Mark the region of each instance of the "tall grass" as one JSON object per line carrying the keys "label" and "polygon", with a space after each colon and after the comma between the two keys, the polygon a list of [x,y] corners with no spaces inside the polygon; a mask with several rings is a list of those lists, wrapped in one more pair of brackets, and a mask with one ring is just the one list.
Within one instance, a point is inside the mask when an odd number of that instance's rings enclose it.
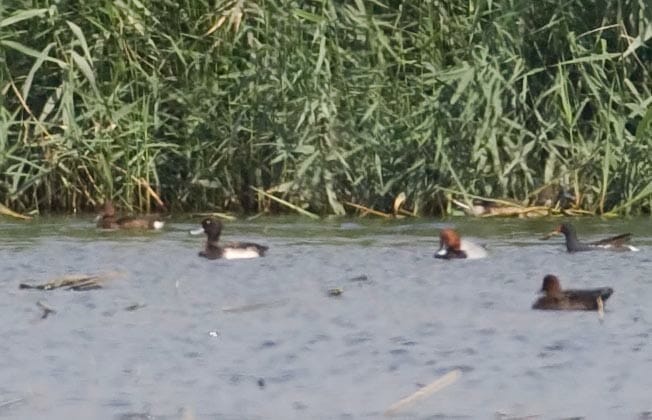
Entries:
{"label": "tall grass", "polygon": [[299,3],[287,0],[167,1],[61,2],[15,0],[0,7],[0,201],[15,210],[86,210],[107,196],[144,211],[152,206],[151,188],[174,210],[207,209],[256,211],[280,209],[267,193],[314,213],[344,214],[346,201],[388,210],[397,194],[405,191],[409,205],[422,214],[442,213],[446,208],[446,191],[525,200],[541,185],[564,184],[576,192],[582,208],[596,212],[649,213],[652,206],[652,6],[640,1],[473,1],[423,2],[323,0]]}

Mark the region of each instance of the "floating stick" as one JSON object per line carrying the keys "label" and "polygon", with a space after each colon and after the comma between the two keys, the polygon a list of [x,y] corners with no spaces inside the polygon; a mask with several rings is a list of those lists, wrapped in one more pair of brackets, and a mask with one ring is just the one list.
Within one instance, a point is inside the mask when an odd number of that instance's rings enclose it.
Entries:
{"label": "floating stick", "polygon": [[54,314],[57,312],[43,301],[39,301],[35,304],[43,310],[43,314],[40,319],[44,319],[47,318],[50,314]]}
{"label": "floating stick", "polygon": [[423,387],[411,395],[400,400],[388,408],[385,412],[385,416],[391,416],[403,408],[440,390],[456,381],[460,377],[461,373],[460,369],[455,369],[434,381],[430,384]]}
{"label": "floating stick", "polygon": [[25,398],[16,398],[16,399],[0,402],[0,408],[4,408],[21,402],[25,401]]}
{"label": "floating stick", "polygon": [[59,288],[66,288],[69,290],[82,291],[102,288],[102,283],[111,278],[122,274],[115,272],[108,273],[95,275],[79,274],[68,275],[56,278],[44,284],[34,285],[23,283],[19,284],[19,289],[53,290]]}
{"label": "floating stick", "polygon": [[239,306],[231,306],[223,307],[222,310],[223,312],[232,313],[246,312],[253,311],[259,309],[271,307],[287,303],[288,299],[282,299],[277,301],[247,304]]}

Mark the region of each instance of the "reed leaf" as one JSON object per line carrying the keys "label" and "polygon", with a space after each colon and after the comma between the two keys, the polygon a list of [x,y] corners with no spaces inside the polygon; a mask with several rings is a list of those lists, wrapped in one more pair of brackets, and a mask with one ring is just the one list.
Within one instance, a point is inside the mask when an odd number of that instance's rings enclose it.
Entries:
{"label": "reed leaf", "polygon": [[[468,204],[474,196],[526,202],[544,185],[562,185],[576,192],[581,209],[590,212],[630,214],[650,213],[652,90],[652,54],[649,47],[652,5],[636,0],[587,6],[581,2],[487,2],[483,0],[438,2],[338,1],[305,2],[236,0],[169,2],[152,1],[70,4],[19,0],[5,4],[0,29],[0,202],[17,212],[89,209],[108,196],[141,211],[158,205],[157,197],[172,210],[246,212],[305,210],[312,214],[341,214],[354,209],[347,202],[389,214],[395,197],[404,191],[408,207],[424,214],[440,213],[449,207],[445,191],[456,190]],[[282,201],[253,190],[252,185]]]}

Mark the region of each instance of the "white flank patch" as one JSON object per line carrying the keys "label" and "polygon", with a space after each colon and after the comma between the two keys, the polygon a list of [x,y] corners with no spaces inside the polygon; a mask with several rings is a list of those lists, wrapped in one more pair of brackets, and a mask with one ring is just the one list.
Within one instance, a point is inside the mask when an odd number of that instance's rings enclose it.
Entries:
{"label": "white flank patch", "polygon": [[190,230],[189,233],[191,235],[199,235],[204,233],[204,231],[203,227],[193,230]]}
{"label": "white flank patch", "polygon": [[153,228],[157,230],[164,228],[165,222],[157,220],[156,219],[153,223]]}
{"label": "white flank patch", "polygon": [[436,252],[435,255],[439,256],[443,256],[447,255],[447,250],[446,248],[442,248]]}
{"label": "white flank patch", "polygon": [[464,241],[466,240],[461,240],[461,250],[465,252],[467,256],[467,259],[475,259],[484,258],[488,255],[486,250],[482,247],[472,242]]}
{"label": "white flank patch", "polygon": [[[620,248],[615,249],[618,250],[622,250],[623,247],[630,250],[630,251],[637,252],[641,249],[635,247],[631,245],[624,245]],[[605,244],[607,245],[598,245],[599,248],[608,249],[617,248],[610,244]]]}
{"label": "white flank patch", "polygon": [[227,248],[229,247],[223,249],[223,253],[222,258],[227,259],[245,259],[256,258],[260,256],[259,252],[255,249],[251,248]]}

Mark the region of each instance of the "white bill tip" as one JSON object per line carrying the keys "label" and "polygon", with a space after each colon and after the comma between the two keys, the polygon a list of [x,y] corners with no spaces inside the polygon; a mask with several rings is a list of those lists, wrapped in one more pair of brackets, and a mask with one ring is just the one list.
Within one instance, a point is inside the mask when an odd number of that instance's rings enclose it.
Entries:
{"label": "white bill tip", "polygon": [[189,233],[191,235],[199,235],[204,234],[204,230],[203,227],[193,230],[190,230]]}

